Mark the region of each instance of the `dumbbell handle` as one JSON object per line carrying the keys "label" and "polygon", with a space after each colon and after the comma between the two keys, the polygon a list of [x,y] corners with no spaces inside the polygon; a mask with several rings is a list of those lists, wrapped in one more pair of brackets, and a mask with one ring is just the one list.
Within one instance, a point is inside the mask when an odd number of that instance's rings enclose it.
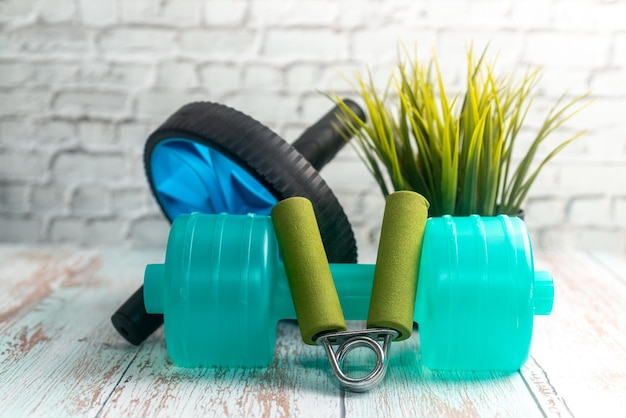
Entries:
{"label": "dumbbell handle", "polygon": [[[348,320],[363,320],[367,318],[368,310],[372,288],[375,265],[363,264],[330,264],[330,268],[341,304],[344,316]],[[282,262],[278,262],[274,277],[267,278],[272,287],[271,292],[272,297],[271,310],[271,317],[276,323],[282,319],[295,319],[296,316],[284,267]],[[167,296],[163,293],[167,290],[166,269],[165,264],[151,264],[146,267],[144,285],[146,297],[146,310],[152,314],[162,314],[164,310],[163,302]]]}
{"label": "dumbbell handle", "polygon": [[[330,269],[341,305],[345,320],[365,320],[368,316],[368,310],[372,291],[375,268],[375,264],[329,264]],[[283,319],[295,319],[296,315],[285,270],[282,262],[278,262],[273,277],[267,279],[271,286],[271,292],[270,316],[275,323]],[[165,298],[164,292],[166,288],[166,269],[164,264],[151,264],[146,267],[144,282],[145,293],[150,296],[146,298],[146,310],[151,314],[162,314],[164,310],[163,302]],[[549,273],[541,271],[536,271],[535,276],[538,282],[551,281]],[[551,299],[548,308],[538,308],[536,315],[547,315],[551,309]],[[417,311],[414,315],[414,322],[417,322]],[[534,297],[541,297],[539,294]],[[542,299],[539,303],[544,303]]]}

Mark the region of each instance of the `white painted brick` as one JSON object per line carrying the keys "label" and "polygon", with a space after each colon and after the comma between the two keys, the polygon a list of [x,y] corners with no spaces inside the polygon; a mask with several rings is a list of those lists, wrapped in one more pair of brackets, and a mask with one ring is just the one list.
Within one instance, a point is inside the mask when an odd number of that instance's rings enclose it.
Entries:
{"label": "white painted brick", "polygon": [[34,243],[39,241],[42,227],[41,219],[20,217],[0,215],[0,242],[9,243]]}
{"label": "white painted brick", "polygon": [[35,134],[36,130],[29,116],[22,116],[18,117],[8,117],[0,119],[0,148],[20,148],[20,145],[26,142],[30,143],[33,142],[27,139],[19,140],[19,138],[32,138]]}
{"label": "white painted brick", "polygon": [[375,24],[381,15],[381,11],[380,7],[382,2],[375,0],[344,0],[337,3],[338,7],[337,26],[350,29],[357,28],[361,28],[365,26]]}
{"label": "white painted brick", "polygon": [[237,26],[243,23],[246,15],[248,3],[247,1],[239,0],[216,0],[205,2],[204,8],[204,22],[210,26]]}
{"label": "white painted brick", "polygon": [[[549,164],[543,168],[531,187],[528,198],[533,197],[543,198],[552,196],[559,193],[558,192],[560,185],[559,181],[561,173],[561,168],[555,164]],[[512,176],[513,172],[509,175]]]}
{"label": "white painted brick", "polygon": [[55,218],[50,221],[50,238],[52,242],[59,243],[81,243],[85,230],[85,220],[80,218]]}
{"label": "white painted brick", "polygon": [[148,64],[143,64],[120,62],[83,61],[76,77],[78,82],[82,85],[92,85],[98,87],[106,86],[121,87],[141,87],[149,85],[153,79],[153,66]]}
{"label": "white painted brick", "polygon": [[144,188],[132,188],[130,189],[113,190],[111,193],[111,207],[114,215],[122,215],[119,217],[127,217],[129,216],[145,210]]}
{"label": "white painted brick", "polygon": [[0,114],[5,115],[36,114],[47,108],[50,100],[50,93],[45,91],[21,89],[17,90],[4,90],[0,91]]}
{"label": "white painted brick", "polygon": [[78,123],[77,130],[77,135],[78,141],[85,150],[109,150],[117,148],[115,141],[115,132],[113,124],[108,122],[90,121],[83,121]]}
{"label": "white painted brick", "polygon": [[243,87],[248,89],[269,90],[282,90],[283,86],[283,74],[281,70],[276,68],[264,65],[249,65],[243,69]]}
{"label": "white painted brick", "polygon": [[345,35],[338,33],[320,29],[295,29],[272,29],[268,31],[263,48],[263,56],[271,58],[284,58],[301,60],[306,59],[326,61],[346,58],[348,53],[348,40]]}
{"label": "white painted brick", "polygon": [[63,213],[69,204],[71,194],[70,191],[65,189],[61,186],[54,184],[48,184],[46,185],[36,185],[33,187],[31,201],[32,210],[37,213]]}
{"label": "white painted brick", "polygon": [[128,172],[126,179],[125,186],[132,187],[147,187],[148,183],[144,164],[143,160],[143,156],[131,157],[127,158]]}
{"label": "white painted brick", "polygon": [[120,220],[112,219],[89,219],[86,223],[82,236],[82,244],[87,246],[119,244],[122,240],[123,234],[123,224]]}
{"label": "white painted brick", "polygon": [[83,0],[79,0],[80,13],[82,22],[83,22],[89,25],[107,25],[115,23],[117,20],[117,2],[113,1],[103,1]]}
{"label": "white painted brick", "polygon": [[[488,0],[484,1],[477,1],[467,1],[465,7],[460,7],[456,6],[464,16],[459,25],[461,27],[479,28],[482,29],[497,30],[504,32],[511,27],[510,19],[511,15],[511,4],[507,1],[503,1],[493,2]],[[538,9],[535,14],[544,14],[543,9]],[[449,26],[448,21],[445,26]]]}
{"label": "white painted brick", "polygon": [[241,85],[241,69],[237,66],[225,64],[212,64],[201,67],[200,72],[200,83],[211,92],[212,95],[227,92],[236,91]]}
{"label": "white painted brick", "polygon": [[590,83],[591,89],[594,95],[609,96],[626,96],[626,72],[623,67],[622,69],[611,69],[599,71],[596,71],[592,74]]}
{"label": "white painted brick", "polygon": [[269,125],[273,128],[277,125],[287,122],[292,122],[298,120],[298,102],[297,97],[266,91],[248,91],[244,90],[239,93],[229,97],[224,103],[239,110],[249,115],[264,124]]}
{"label": "white painted brick", "polygon": [[37,62],[32,64],[35,72],[34,79],[35,84],[47,86],[54,85],[56,86],[69,84],[75,82],[78,70],[78,65],[73,62]]}
{"label": "white painted brick", "polygon": [[[486,63],[493,66],[494,72],[502,77],[517,68],[521,59],[524,46],[524,33],[513,31],[503,31],[495,33],[480,27],[470,30],[450,29],[439,32],[436,44],[436,53],[444,80],[451,78],[459,80],[465,85],[468,65],[467,58],[468,52],[472,49],[474,58],[476,61],[486,49]],[[430,59],[430,46],[422,42],[418,42],[418,57],[422,57]],[[407,49],[412,53],[412,49],[407,45]]]}
{"label": "white painted brick", "polygon": [[[116,136],[116,142],[120,148],[135,156],[142,156],[143,154],[144,147],[150,133],[156,129],[158,125],[157,123],[133,122],[125,122],[117,125]],[[176,110],[172,107],[172,113]]]}
{"label": "white painted brick", "polygon": [[97,182],[100,184],[114,184],[126,179],[126,165],[123,157],[119,155],[109,154],[91,154],[83,152],[61,152],[53,161],[51,166],[54,179],[61,183],[75,183]]}
{"label": "white painted brick", "polygon": [[149,218],[153,218],[158,219],[164,218],[164,215],[156,200],[156,199],[148,187],[143,187],[140,189],[144,192],[141,193],[143,197],[143,203],[145,207],[145,216]]}
{"label": "white painted brick", "polygon": [[185,52],[199,54],[203,57],[213,57],[219,60],[224,60],[230,57],[243,55],[246,56],[254,52],[256,47],[255,42],[257,36],[255,32],[245,29],[211,29],[201,30],[194,29],[181,32],[179,38],[180,48]]}
{"label": "white painted brick", "polygon": [[77,15],[77,6],[75,1],[42,0],[39,6],[39,17],[43,22],[52,24],[70,22],[76,19]]}
{"label": "white painted brick", "polygon": [[626,66],[626,33],[620,33],[615,35],[615,38],[611,63],[613,65],[620,67]]}
{"label": "white painted brick", "polygon": [[195,64],[188,62],[175,62],[169,61],[167,62],[163,62],[158,65],[156,82],[157,86],[178,87],[185,88],[198,86],[198,76],[197,76]]}
{"label": "white painted brick", "polygon": [[612,224],[611,215],[611,207],[610,200],[606,197],[597,196],[599,197],[579,197],[572,199],[567,208],[567,218],[572,225],[581,226],[609,226]]}
{"label": "white painted brick", "polygon": [[603,32],[621,31],[624,27],[624,23],[623,19],[626,14],[626,4],[617,1],[609,2],[591,2],[586,0],[580,1],[574,1],[563,0],[554,2],[554,19],[552,28],[563,30],[593,30]]}
{"label": "white painted brick", "polygon": [[622,125],[620,123],[624,113],[622,110],[624,105],[623,99],[607,97],[603,97],[590,104],[567,122],[567,126],[571,129],[579,130],[583,129],[588,130],[603,130],[614,129]]}
{"label": "white painted brick", "polygon": [[[342,62],[338,63],[331,63],[324,68],[320,84],[329,91],[341,92],[352,91],[354,82],[356,80],[357,74],[367,74],[367,65],[363,63],[353,62]],[[389,71],[388,75],[389,75],[392,67],[388,67]]]}
{"label": "white painted brick", "polygon": [[321,26],[327,26],[333,23],[338,13],[338,2],[327,0],[264,0],[250,2],[250,17],[252,24],[263,24],[274,27],[277,26],[290,26],[303,27],[312,26],[316,27]]}
{"label": "white painted brick", "polygon": [[589,7],[589,1],[572,1],[566,2],[560,1],[556,1],[553,6],[554,10],[554,16],[552,28],[570,30],[586,30],[591,31],[602,27],[601,23],[597,21],[599,18],[598,13],[601,7]]}
{"label": "white painted brick", "polygon": [[322,75],[322,71],[321,66],[314,64],[296,64],[287,67],[285,71],[285,79],[287,91],[294,93],[297,92],[309,92],[317,86],[321,85]]}
{"label": "white painted brick", "polygon": [[305,124],[311,125],[331,109],[334,107],[334,103],[327,97],[321,94],[312,93],[314,94],[309,94],[304,97],[302,102],[301,119]]}
{"label": "white painted brick", "polygon": [[508,27],[517,28],[522,30],[535,29],[545,29],[553,26],[554,18],[554,9],[553,2],[542,0],[526,0],[524,1],[513,1],[510,5],[509,16],[507,20]]}
{"label": "white painted brick", "polygon": [[150,85],[153,79],[153,67],[150,65],[135,64],[119,63],[112,63],[108,80],[110,85],[119,86],[126,86],[135,88],[137,87]]}
{"label": "white painted brick", "polygon": [[17,29],[9,33],[12,40],[13,45],[20,48],[20,50],[26,53],[60,53],[64,54],[85,52],[91,50],[93,46],[93,33],[91,29],[70,25],[52,25],[48,26],[29,26]]}
{"label": "white painted brick", "polygon": [[534,65],[541,65],[546,67],[565,68],[599,68],[607,65],[609,61],[609,55],[611,44],[609,36],[603,34],[578,32],[561,33],[553,31],[538,31],[527,34],[527,42],[523,56],[524,60]]}
{"label": "white painted brick", "polygon": [[0,184],[0,212],[26,212],[28,209],[28,202],[29,188],[23,185],[7,184]]}
{"label": "white painted brick", "polygon": [[184,93],[179,90],[175,91],[148,91],[139,93],[137,97],[137,115],[143,118],[147,117],[159,121],[163,120],[179,108],[185,104],[196,101],[201,101],[211,99],[205,94],[194,92]]}
{"label": "white painted brick", "polygon": [[[555,103],[558,98],[567,93],[568,95],[575,96],[581,95],[590,90],[590,81],[592,77],[592,69],[587,68],[577,69],[571,68],[567,69],[557,68],[546,68],[538,65],[540,72],[540,78],[535,90],[536,94],[540,96],[544,96],[549,99],[550,104]],[[524,73],[520,72],[520,80]],[[595,95],[595,91],[592,88],[591,90]]]}
{"label": "white painted brick", "polygon": [[[12,58],[16,54],[20,53],[21,43],[21,39],[19,42],[13,32],[6,31],[2,30],[4,31],[0,31],[0,57],[4,57],[7,56]],[[2,17],[0,14],[0,20]]]}
{"label": "white painted brick", "polygon": [[136,220],[131,224],[129,233],[131,242],[136,246],[143,247],[163,247],[167,242],[167,238],[169,234],[169,226],[164,217],[144,217]]}
{"label": "white painted brick", "polygon": [[601,127],[597,127],[579,140],[587,144],[587,158],[599,161],[613,158],[621,155],[625,155],[626,151],[626,131],[619,128],[598,129]]}
{"label": "white painted brick", "polygon": [[68,147],[77,143],[76,136],[76,125],[72,122],[65,120],[42,120],[37,124],[36,132],[33,136],[34,141],[36,142],[38,147],[54,150],[60,147]]}
{"label": "white painted brick", "polygon": [[525,221],[529,227],[536,228],[559,225],[563,220],[565,213],[565,203],[563,199],[550,197],[546,198],[534,198],[530,197],[523,205],[523,209],[525,213]]}
{"label": "white painted brick", "polygon": [[[498,75],[515,68],[520,76],[528,65],[544,67],[538,95],[514,156],[520,157],[552,103],[565,91],[572,97],[588,90],[601,99],[570,121],[539,150],[542,157],[551,145],[582,128],[591,133],[568,148],[541,173],[524,204],[535,247],[626,250],[626,164],[626,131],[622,122],[626,99],[626,37],[623,20],[626,2],[590,0],[471,1],[331,0],[178,1],[144,0],[104,2],[85,0],[6,0],[0,2],[0,177],[0,237],[6,220],[18,225],[12,239],[30,242],[76,242],[85,245],[117,245],[125,241],[140,245],[164,245],[169,229],[146,184],[142,158],[144,144],[150,132],[181,105],[196,100],[215,100],[239,109],[275,129],[291,141],[332,106],[317,90],[351,96],[351,87],[336,71],[354,81],[354,71],[371,68],[377,86],[382,88],[397,57],[399,39],[411,50],[417,44],[421,58],[427,58],[435,46],[449,93],[461,92],[465,76],[465,47],[472,41],[477,52],[489,41],[491,57],[499,52]],[[353,222],[362,260],[374,262],[384,203],[376,184],[351,148],[346,148],[322,172]],[[104,203],[89,197],[89,187],[108,193]]]}
{"label": "white painted brick", "polygon": [[388,0],[383,2],[376,0],[345,0],[340,2],[336,2],[339,8],[336,23],[336,27],[352,29],[370,27],[368,28],[404,25],[409,25],[422,28],[434,26],[436,22],[427,15],[428,2],[422,2],[399,0]]}
{"label": "white painted brick", "polygon": [[101,215],[105,215],[109,213],[108,205],[109,201],[109,193],[107,189],[93,184],[77,187],[72,194],[70,207],[73,215],[84,216]]}
{"label": "white painted brick", "polygon": [[561,191],[570,193],[581,194],[614,194],[626,195],[626,182],[618,180],[626,178],[626,164],[614,163],[596,164],[592,165],[588,163],[582,166],[570,164],[561,167]]}
{"label": "white painted brick", "polygon": [[128,98],[126,93],[110,91],[97,91],[84,89],[82,90],[66,90],[61,92],[53,99],[52,106],[52,110],[59,115],[74,117],[86,116],[103,117],[119,117],[128,114]]}
{"label": "white painted brick", "polygon": [[356,30],[351,37],[351,58],[368,62],[373,62],[387,61],[395,62],[398,55],[398,47],[402,44],[411,52],[416,44],[421,49],[427,50],[436,43],[437,36],[435,31],[404,27],[392,26],[388,27]]}
{"label": "white painted brick", "polygon": [[21,150],[5,150],[0,152],[0,178],[20,180],[32,180],[34,181],[44,179],[48,170],[48,162],[49,158],[47,155],[37,152],[32,152]]}
{"label": "white painted brick", "polygon": [[132,1],[124,1],[119,3],[120,7],[121,20],[124,22],[137,23],[156,23],[164,25],[185,27],[197,25],[200,21],[201,15],[201,0],[195,0],[166,1],[158,0],[134,0]]}
{"label": "white painted brick", "polygon": [[36,6],[39,0],[5,0],[0,3],[0,21],[14,21],[17,19],[22,19],[35,16],[36,10]]}
{"label": "white painted brick", "polygon": [[175,33],[172,29],[136,27],[118,27],[105,31],[101,36],[99,43],[101,49],[112,52],[141,53],[150,54],[158,52],[168,52],[173,50],[175,45]]}
{"label": "white painted brick", "polygon": [[622,197],[615,198],[614,207],[614,213],[615,227],[622,227],[622,228],[626,227],[626,197]]}
{"label": "white painted brick", "polygon": [[21,62],[0,61],[0,87],[10,87],[22,84],[30,80],[34,74],[34,66]]}

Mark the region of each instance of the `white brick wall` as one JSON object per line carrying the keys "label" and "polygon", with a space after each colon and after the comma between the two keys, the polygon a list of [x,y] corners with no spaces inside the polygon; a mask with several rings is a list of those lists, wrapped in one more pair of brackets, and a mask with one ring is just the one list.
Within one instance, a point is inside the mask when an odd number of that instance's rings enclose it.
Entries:
{"label": "white brick wall", "polygon": [[[626,0],[558,0],[528,1],[500,0],[279,0],[144,0],[122,1],[60,0],[8,0],[0,2],[0,241],[39,243],[77,242],[86,245],[163,245],[169,228],[148,191],[141,158],[146,135],[182,104],[196,100],[210,100],[236,107],[268,125],[291,140],[331,106],[317,91],[351,92],[342,75],[350,76],[369,65],[376,80],[385,80],[396,55],[396,41],[401,40],[411,49],[417,42],[420,56],[427,57],[434,47],[451,91],[457,91],[463,81],[465,50],[472,41],[479,50],[489,41],[494,56],[498,50],[500,70],[540,66],[544,69],[531,125],[535,125],[546,109],[564,92],[574,96],[589,90],[599,100],[573,120],[555,140],[584,127],[590,133],[556,159],[542,174],[524,206],[535,247],[626,250]],[[364,261],[373,259],[384,202],[353,151],[347,148],[322,172],[351,217]]]}

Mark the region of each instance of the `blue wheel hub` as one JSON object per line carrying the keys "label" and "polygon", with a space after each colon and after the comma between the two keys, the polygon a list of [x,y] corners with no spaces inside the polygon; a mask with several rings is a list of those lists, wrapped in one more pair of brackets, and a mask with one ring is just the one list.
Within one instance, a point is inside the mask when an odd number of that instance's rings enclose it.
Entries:
{"label": "blue wheel hub", "polygon": [[179,215],[194,212],[209,213],[254,214],[269,215],[272,207],[279,201],[262,184],[243,168],[226,156],[213,148],[182,138],[169,138],[157,144],[153,149],[150,162],[150,172],[156,196],[163,210],[171,221]]}

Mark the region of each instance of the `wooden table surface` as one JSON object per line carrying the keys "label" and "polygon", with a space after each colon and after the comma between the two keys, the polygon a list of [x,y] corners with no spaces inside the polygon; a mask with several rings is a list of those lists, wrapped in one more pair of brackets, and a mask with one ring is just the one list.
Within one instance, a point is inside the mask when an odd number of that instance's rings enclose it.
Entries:
{"label": "wooden table surface", "polygon": [[[394,416],[427,417],[456,416],[577,417],[626,417],[626,258],[591,253],[545,254],[536,257],[536,268],[549,270],[555,278],[556,299],[552,316],[536,317],[531,356],[520,372],[510,375],[486,374],[436,374],[420,366],[418,337],[392,346],[389,372],[380,386],[367,393],[350,393],[339,388],[321,348],[302,345],[297,326],[289,320],[279,323],[274,363],[266,369],[180,369],[168,359],[162,330],[139,347],[128,344],[117,335],[108,320],[113,311],[141,284],[145,264],[163,261],[163,251],[87,250],[0,246],[0,417],[37,416],[243,416],[328,416],[335,417]],[[226,335],[222,341],[216,338],[215,344],[228,344]]]}

